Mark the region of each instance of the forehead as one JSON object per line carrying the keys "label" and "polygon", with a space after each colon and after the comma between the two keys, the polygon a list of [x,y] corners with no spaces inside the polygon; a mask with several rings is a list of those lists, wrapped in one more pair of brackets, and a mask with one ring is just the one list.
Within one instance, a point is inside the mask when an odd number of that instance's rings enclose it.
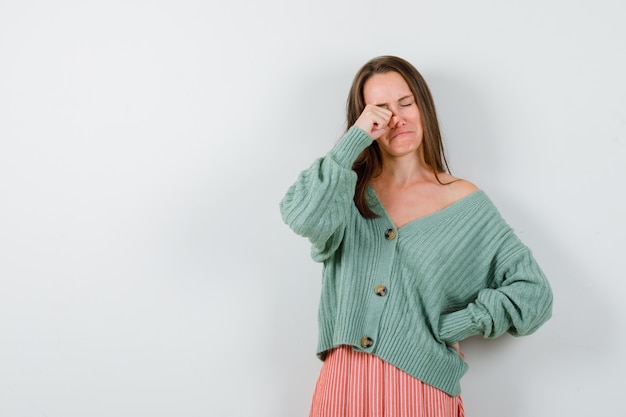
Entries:
{"label": "forehead", "polygon": [[365,104],[382,104],[396,101],[408,95],[412,97],[413,95],[407,83],[399,73],[395,72],[389,72],[382,74],[375,74],[366,81],[363,88],[363,95]]}

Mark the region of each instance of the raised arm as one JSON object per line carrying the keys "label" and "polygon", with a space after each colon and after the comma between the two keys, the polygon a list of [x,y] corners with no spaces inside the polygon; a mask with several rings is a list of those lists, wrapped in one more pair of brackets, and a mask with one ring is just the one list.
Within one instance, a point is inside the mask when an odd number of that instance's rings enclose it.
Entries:
{"label": "raised arm", "polygon": [[283,220],[298,234],[308,238],[313,245],[316,260],[321,261],[335,250],[341,242],[346,223],[353,210],[353,200],[357,176],[352,169],[352,164],[356,158],[372,141],[371,137],[361,129],[353,126],[326,156],[315,161],[311,167],[301,173],[294,184],[290,187],[280,204],[280,208]]}

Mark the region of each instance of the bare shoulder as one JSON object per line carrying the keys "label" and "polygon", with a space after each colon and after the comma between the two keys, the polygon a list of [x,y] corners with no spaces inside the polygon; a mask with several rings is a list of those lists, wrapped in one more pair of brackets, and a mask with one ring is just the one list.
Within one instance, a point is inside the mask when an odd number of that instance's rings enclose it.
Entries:
{"label": "bare shoulder", "polygon": [[480,189],[476,185],[471,182],[461,178],[458,178],[446,173],[442,173],[444,174],[439,174],[442,183],[447,184],[446,187],[450,200],[457,201]]}

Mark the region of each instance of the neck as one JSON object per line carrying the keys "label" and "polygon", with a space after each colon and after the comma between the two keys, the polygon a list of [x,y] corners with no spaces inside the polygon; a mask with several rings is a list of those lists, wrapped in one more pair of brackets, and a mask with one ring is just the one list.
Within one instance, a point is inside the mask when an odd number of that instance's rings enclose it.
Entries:
{"label": "neck", "polygon": [[425,164],[421,155],[407,155],[402,157],[383,157],[382,171],[379,177],[383,181],[392,183],[396,185],[405,185],[429,179],[432,175],[432,169]]}

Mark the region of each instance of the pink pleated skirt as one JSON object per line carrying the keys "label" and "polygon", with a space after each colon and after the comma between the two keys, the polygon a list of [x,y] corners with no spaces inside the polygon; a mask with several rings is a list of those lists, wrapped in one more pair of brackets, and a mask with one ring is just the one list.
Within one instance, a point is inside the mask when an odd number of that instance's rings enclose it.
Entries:
{"label": "pink pleated skirt", "polygon": [[323,365],[316,385],[309,417],[465,417],[461,396],[454,397],[411,376],[376,356],[362,352],[355,351],[349,346],[340,346],[329,352]]}

